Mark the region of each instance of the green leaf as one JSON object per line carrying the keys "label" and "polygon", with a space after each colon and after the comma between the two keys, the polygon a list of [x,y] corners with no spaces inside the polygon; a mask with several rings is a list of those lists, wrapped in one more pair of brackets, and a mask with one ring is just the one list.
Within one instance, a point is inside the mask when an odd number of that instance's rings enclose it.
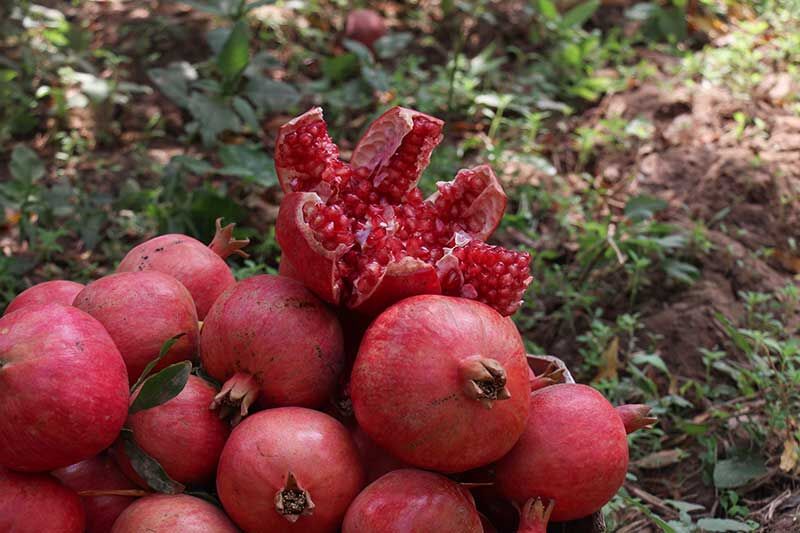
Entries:
{"label": "green leaf", "polygon": [[217,64],[224,78],[229,81],[235,79],[246,67],[249,61],[249,41],[250,35],[249,28],[245,20],[241,20],[235,24],[217,57]]}
{"label": "green leaf", "polygon": [[232,31],[232,27],[219,27],[213,29],[206,33],[206,40],[214,56],[219,55],[222,50]]}
{"label": "green leaf", "polygon": [[215,167],[206,161],[195,157],[183,155],[178,155],[171,158],[170,162],[180,166],[190,172],[199,175],[206,175],[214,171]]}
{"label": "green leaf", "polygon": [[360,42],[348,39],[344,39],[343,43],[345,48],[349,51],[356,55],[356,56],[362,64],[374,64],[374,59],[371,50],[366,46]]}
{"label": "green leaf", "polygon": [[653,217],[654,214],[666,208],[668,204],[663,199],[645,195],[640,195],[629,198],[624,210],[625,215],[634,222],[645,220]]}
{"label": "green leaf", "polygon": [[663,268],[666,274],[670,277],[684,283],[690,284],[700,277],[700,271],[695,266],[685,262],[674,260],[665,260],[663,264]]}
{"label": "green leaf", "polygon": [[413,41],[413,34],[409,32],[393,32],[380,37],[373,45],[378,57],[382,59],[391,59],[396,57]]}
{"label": "green leaf", "polygon": [[192,65],[186,62],[172,63],[165,68],[154,68],[147,71],[148,76],[161,92],[176,104],[181,107],[186,108],[188,104],[189,94],[189,83],[197,78],[197,71]]}
{"label": "green leaf", "polygon": [[589,0],[576,6],[563,15],[560,25],[562,28],[567,29],[581,27],[587,21],[588,21],[601,5],[600,0]]}
{"label": "green leaf", "polygon": [[322,71],[325,77],[334,83],[343,81],[358,74],[359,70],[359,62],[357,56],[352,53],[348,53],[335,56],[324,58],[321,64]]}
{"label": "green leaf", "polygon": [[195,92],[191,96],[188,102],[188,109],[198,124],[201,137],[204,145],[209,146],[215,144],[218,134],[227,130],[240,131],[242,123],[238,116],[222,99],[209,97],[201,93]]}
{"label": "green leaf", "polygon": [[537,2],[540,12],[546,19],[555,21],[559,19],[559,14],[557,8],[555,4],[552,0],[538,0]]}
{"label": "green leaf", "polygon": [[135,441],[133,433],[130,429],[124,428],[121,432],[120,437],[123,444],[125,453],[130,462],[133,469],[147,484],[153,490],[167,494],[176,494],[181,493],[186,489],[183,485],[171,479],[163,468],[160,463],[141,449]]}
{"label": "green leaf", "polygon": [[714,485],[718,488],[724,489],[741,487],[752,481],[766,474],[767,470],[762,459],[758,457],[751,456],[749,457],[738,457],[719,461],[715,466],[713,474]]}
{"label": "green leaf", "polygon": [[190,361],[183,361],[169,366],[157,373],[146,379],[129,409],[129,414],[156,407],[165,403],[179,395],[185,386],[191,371],[192,365]]}
{"label": "green leaf", "polygon": [[249,78],[244,92],[248,99],[262,112],[271,112],[284,111],[288,110],[297,104],[300,99],[300,95],[294,87],[287,83],[259,76]]}
{"label": "green leaf", "polygon": [[225,145],[219,151],[219,156],[224,165],[223,169],[218,169],[218,174],[239,176],[266,187],[272,186],[277,183],[277,177],[274,170],[274,161],[257,145]]}
{"label": "green leaf", "polygon": [[187,334],[183,333],[180,333],[166,340],[162,345],[157,356],[147,364],[136,381],[130,389],[131,392],[135,391],[149,375],[153,369],[166,355],[175,343],[181,338]]}
{"label": "green leaf", "polygon": [[45,168],[43,163],[39,158],[35,151],[24,145],[18,145],[13,149],[9,167],[12,175],[15,179],[27,183],[32,184],[39,180],[45,173]]}
{"label": "green leaf", "polygon": [[708,532],[730,532],[751,531],[754,529],[747,524],[736,520],[729,519],[709,518],[703,518],[697,521],[697,525],[701,531]]}
{"label": "green leaf", "polygon": [[660,370],[668,376],[670,375],[667,366],[661,357],[656,354],[638,353],[632,357],[631,361],[633,364],[640,365],[646,364],[654,367]]}
{"label": "green leaf", "polygon": [[255,111],[249,102],[243,98],[235,96],[232,101],[233,107],[239,116],[256,134],[261,128]]}

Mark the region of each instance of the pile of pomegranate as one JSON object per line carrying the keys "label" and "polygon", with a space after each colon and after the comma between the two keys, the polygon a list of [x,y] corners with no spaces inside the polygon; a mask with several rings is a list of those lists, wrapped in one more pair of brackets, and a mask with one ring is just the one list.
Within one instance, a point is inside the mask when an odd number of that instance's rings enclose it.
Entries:
{"label": "pile of pomegranate", "polygon": [[529,282],[530,255],[486,243],[503,216],[507,197],[488,165],[463,170],[425,199],[416,184],[442,134],[442,121],[415,111],[394,107],[372,123],[346,162],[329,136],[320,109],[313,109],[281,127],[274,158],[284,195],[275,229],[282,252],[279,276],[259,275],[237,282],[225,260],[248,243],[233,238],[233,225],[220,227],[209,246],[181,234],[162,235],[132,248],[115,272],[85,286],[69,281],[49,281],[20,293],[0,320],[0,532],[333,532],[353,533],[546,531],[548,522],[566,522],[593,516],[622,487],[628,463],[627,433],[652,424],[646,405],[613,406],[595,389],[574,383],[554,358],[528,356],[512,319]]}

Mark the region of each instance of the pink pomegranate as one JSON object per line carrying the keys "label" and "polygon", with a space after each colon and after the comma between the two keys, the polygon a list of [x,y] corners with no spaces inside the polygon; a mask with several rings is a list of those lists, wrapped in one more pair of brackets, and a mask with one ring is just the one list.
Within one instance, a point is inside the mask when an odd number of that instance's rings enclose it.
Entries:
{"label": "pink pomegranate", "polygon": [[555,521],[567,521],[584,517],[598,510],[613,497],[624,481],[628,463],[628,449],[625,425],[617,411],[599,392],[588,386],[577,384],[556,384],[538,390],[530,395],[531,407],[525,431],[513,449],[496,464],[496,483],[505,496],[522,505],[530,498],[539,497],[556,501],[550,517]]}
{"label": "pink pomegranate", "polygon": [[0,531],[12,533],[37,533],[41,532],[74,533],[83,533],[85,522],[84,510],[77,494],[59,483],[56,479],[44,474],[26,474],[14,472],[0,468]]}
{"label": "pink pomegranate", "polygon": [[260,275],[239,282],[218,299],[205,320],[201,335],[201,358],[203,366],[210,376],[224,384],[214,404],[232,412],[237,419],[243,417],[256,399],[263,406],[294,406],[318,407],[332,396],[344,363],[343,341],[341,328],[334,314],[317,298],[297,281],[278,276]]}
{"label": "pink pomegranate", "polygon": [[379,478],[388,472],[409,467],[410,466],[394,457],[371,440],[361,428],[356,425],[350,429],[352,438],[358,450],[361,462],[364,467],[366,475],[366,481],[369,483]]}
{"label": "pink pomegranate", "polygon": [[[52,475],[59,479],[65,486],[76,492],[86,491],[90,492],[94,491],[100,493],[117,491],[124,492],[128,491],[135,492],[136,487],[120,470],[113,459],[105,453],[69,466],[53,471]],[[135,497],[131,496],[108,494],[82,495],[80,499],[86,515],[86,533],[106,533],[111,530],[112,525],[122,511],[135,501]]]}
{"label": "pink pomegranate", "polygon": [[363,486],[364,476],[357,450],[344,426],[330,416],[306,408],[285,407],[266,410],[250,416],[234,429],[222,453],[217,474],[217,490],[224,508],[234,521],[247,532],[268,531],[272,533],[293,532],[313,533],[337,531],[347,508]]}
{"label": "pink pomegranate", "polygon": [[[170,478],[184,485],[200,485],[212,483],[220,455],[230,432],[229,425],[208,408],[218,391],[215,387],[200,377],[190,375],[184,388],[178,396],[157,407],[139,411],[129,416],[126,426],[132,430],[134,440],[143,451],[158,461]],[[127,476],[146,489],[147,485],[134,471],[121,445],[116,445],[114,455]]]}
{"label": "pink pomegranate", "polygon": [[377,317],[366,333],[352,372],[350,390],[354,412],[360,426],[380,446],[399,459],[415,466],[446,472],[461,472],[493,462],[508,452],[524,430],[529,407],[530,377],[522,340],[513,322],[482,303],[467,299],[432,295],[407,298],[396,304]]}
{"label": "pink pomegranate", "polygon": [[93,456],[109,446],[117,437],[127,415],[129,391],[127,375],[122,357],[108,334],[98,321],[77,308],[55,304],[26,306],[0,319],[0,440],[0,466],[22,471],[46,471],[70,465]]}
{"label": "pink pomegranate", "polygon": [[67,305],[72,305],[76,295],[85,287],[82,284],[65,280],[55,280],[37,284],[25,290],[12,300],[6,309],[4,314],[8,314],[29,305],[52,303]]}
{"label": "pink pomegranate", "polygon": [[443,123],[438,119],[412,110],[395,107],[373,122],[357,145],[349,163],[341,162],[336,144],[329,138],[321,109],[314,108],[281,127],[275,150],[276,170],[285,194],[276,225],[276,237],[283,251],[282,271],[300,280],[324,300],[372,315],[405,297],[420,294],[445,294],[468,297],[487,303],[506,316],[517,309],[530,279],[529,271],[530,255],[484,244],[501,220],[507,199],[489,165],[459,171],[453,182],[438,184],[438,191],[426,200],[415,186],[440,140]]}
{"label": "pink pomegranate", "polygon": [[372,47],[375,41],[386,34],[386,27],[382,16],[376,11],[369,9],[355,9],[349,13],[346,20],[345,33],[345,37],[359,42],[368,47]]}
{"label": "pink pomegranate", "polygon": [[153,238],[133,248],[123,259],[117,268],[117,272],[128,272],[148,270],[154,270],[171,275],[183,284],[191,294],[196,306],[198,317],[203,320],[211,306],[220,294],[235,283],[233,275],[225,260],[231,253],[247,257],[246,253],[241,249],[248,244],[248,240],[234,240],[233,235],[234,223],[223,228],[220,223],[221,219],[217,219],[217,232],[212,242],[207,246],[192,237],[180,234],[168,234]]}
{"label": "pink pomegranate", "polygon": [[238,533],[238,530],[222,510],[210,503],[199,498],[182,494],[176,495],[152,495],[140,499],[131,505],[122,513],[114,524],[111,533]]}
{"label": "pink pomegranate", "polygon": [[199,335],[197,315],[192,297],[184,286],[172,276],[156,271],[136,272],[125,272],[109,275],[91,283],[75,298],[74,305],[100,321],[111,336],[125,361],[130,382],[134,383],[142,373],[146,365],[158,356],[164,342],[176,335],[183,335],[153,370],[157,371],[176,362],[195,359]]}
{"label": "pink pomegranate", "polygon": [[348,509],[342,528],[342,533],[483,533],[481,520],[469,491],[442,475],[413,469],[403,469],[390,472],[367,486],[356,498]]}

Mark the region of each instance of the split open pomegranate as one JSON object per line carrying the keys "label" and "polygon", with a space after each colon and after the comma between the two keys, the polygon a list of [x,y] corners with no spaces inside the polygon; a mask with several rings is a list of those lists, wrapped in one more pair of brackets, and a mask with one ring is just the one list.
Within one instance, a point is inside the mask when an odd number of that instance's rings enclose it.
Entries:
{"label": "split open pomegranate", "polygon": [[297,278],[326,301],[373,315],[400,299],[417,294],[445,294],[472,298],[488,304],[506,316],[517,310],[529,281],[530,254],[484,243],[501,221],[507,198],[489,165],[459,171],[452,182],[438,182],[436,192],[425,200],[416,185],[442,135],[443,121],[416,111],[395,106],[373,122],[358,143],[349,163],[340,160],[338,147],[329,136],[320,108],[314,108],[282,126],[275,149],[276,172],[286,194],[278,217],[276,234],[283,253],[281,271]]}

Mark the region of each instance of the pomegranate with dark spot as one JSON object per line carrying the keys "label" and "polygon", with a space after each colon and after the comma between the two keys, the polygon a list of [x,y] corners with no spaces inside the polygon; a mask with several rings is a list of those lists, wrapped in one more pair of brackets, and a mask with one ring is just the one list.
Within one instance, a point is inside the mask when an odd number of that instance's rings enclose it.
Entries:
{"label": "pomegranate with dark spot", "polygon": [[363,486],[364,474],[356,448],[346,428],[333,418],[320,412],[298,407],[285,407],[267,410],[251,415],[234,429],[222,453],[217,474],[217,490],[224,508],[234,521],[248,533],[267,531],[273,533],[294,532],[313,533],[336,532],[348,507]]}
{"label": "pomegranate with dark spot", "polygon": [[82,284],[65,280],[54,280],[37,284],[27,289],[15,297],[9,304],[6,309],[4,314],[8,314],[29,305],[52,303],[67,305],[72,305],[76,295],[85,287]]}
{"label": "pomegranate with dark spot", "polygon": [[99,279],[89,284],[75,299],[74,305],[97,319],[111,336],[125,361],[130,382],[134,383],[139,377],[147,364],[157,357],[164,342],[176,335],[182,335],[153,370],[158,371],[176,362],[195,359],[199,335],[197,315],[192,297],[186,288],[174,277],[157,271],[116,273]]}
{"label": "pomegranate with dark spot", "polygon": [[[108,454],[104,453],[69,466],[53,471],[52,475],[59,479],[65,486],[76,492],[87,491],[122,491],[139,489],[121,471],[113,459]],[[86,516],[86,533],[109,533],[116,519],[136,498],[132,496],[105,494],[98,495],[86,495],[80,497]]]}
{"label": "pomegranate with dark spot", "polygon": [[364,489],[353,502],[347,512],[342,528],[342,533],[421,533],[425,532],[448,533],[482,533],[483,529],[480,518],[471,495],[468,490],[442,475],[413,469],[394,470],[383,476]]}
{"label": "pomegranate with dark spot", "polygon": [[236,420],[246,415],[250,406],[257,401],[262,406],[292,406],[319,407],[332,397],[344,364],[344,352],[342,330],[337,318],[326,305],[297,281],[280,276],[260,275],[241,281],[220,297],[207,316],[201,334],[201,359],[204,368],[212,378],[224,384],[214,404]]}
{"label": "pomegranate with dark spot", "polygon": [[[132,431],[135,442],[143,451],[158,461],[172,480],[187,485],[202,485],[212,483],[219,457],[230,432],[229,425],[208,408],[218,391],[212,384],[197,376],[190,375],[184,389],[174,398],[158,406],[131,414],[126,424]],[[134,471],[122,446],[118,444],[114,448],[117,461],[127,476],[146,489],[147,485]]]}
{"label": "pomegranate with dark spot", "polygon": [[373,315],[404,297],[420,294],[446,294],[467,297],[487,303],[506,316],[517,310],[529,281],[529,254],[508,250],[482,242],[493,233],[504,213],[507,198],[489,165],[459,171],[453,182],[439,182],[437,192],[425,200],[416,185],[441,137],[443,121],[416,111],[397,107],[385,113],[370,125],[354,150],[350,163],[341,162],[337,145],[329,138],[321,109],[315,108],[285,124],[280,130],[275,153],[276,170],[285,194],[276,223],[276,237],[283,251],[282,262],[289,262],[281,271],[300,280],[324,300]]}
{"label": "pomegranate with dark spot", "polygon": [[248,244],[248,240],[237,240],[233,238],[233,224],[223,227],[218,218],[216,235],[208,246],[189,236],[180,234],[170,234],[158,236],[136,246],[124,257],[117,268],[117,272],[128,272],[148,270],[154,270],[168,274],[174,277],[186,287],[194,299],[199,319],[203,320],[214,301],[228,288],[235,283],[235,279],[225,260],[229,255],[236,254],[247,257],[242,248]]}
{"label": "pomegranate with dark spot", "polygon": [[396,304],[377,317],[364,336],[351,376],[350,391],[354,412],[359,424],[376,443],[401,460],[418,467],[446,472],[460,472],[486,465],[500,458],[512,448],[524,429],[529,407],[530,375],[522,340],[511,319],[500,315],[487,305],[469,299],[430,295],[407,298]]}
{"label": "pomegranate with dark spot", "polygon": [[111,533],[232,533],[238,533],[238,530],[222,510],[216,506],[202,499],[184,494],[172,495],[161,494],[148,496],[140,499],[131,505],[122,513],[114,524]]}
{"label": "pomegranate with dark spot", "polygon": [[51,476],[43,474],[26,474],[9,471],[0,467],[0,531],[14,533],[38,533],[42,532],[73,533],[83,533],[85,521],[84,511],[77,494],[64,486]]}
{"label": "pomegranate with dark spot", "polygon": [[22,471],[46,471],[70,465],[93,456],[109,446],[117,437],[127,415],[129,392],[125,364],[113,341],[100,322],[77,308],[56,304],[27,306],[0,319],[0,440],[0,466]]}

